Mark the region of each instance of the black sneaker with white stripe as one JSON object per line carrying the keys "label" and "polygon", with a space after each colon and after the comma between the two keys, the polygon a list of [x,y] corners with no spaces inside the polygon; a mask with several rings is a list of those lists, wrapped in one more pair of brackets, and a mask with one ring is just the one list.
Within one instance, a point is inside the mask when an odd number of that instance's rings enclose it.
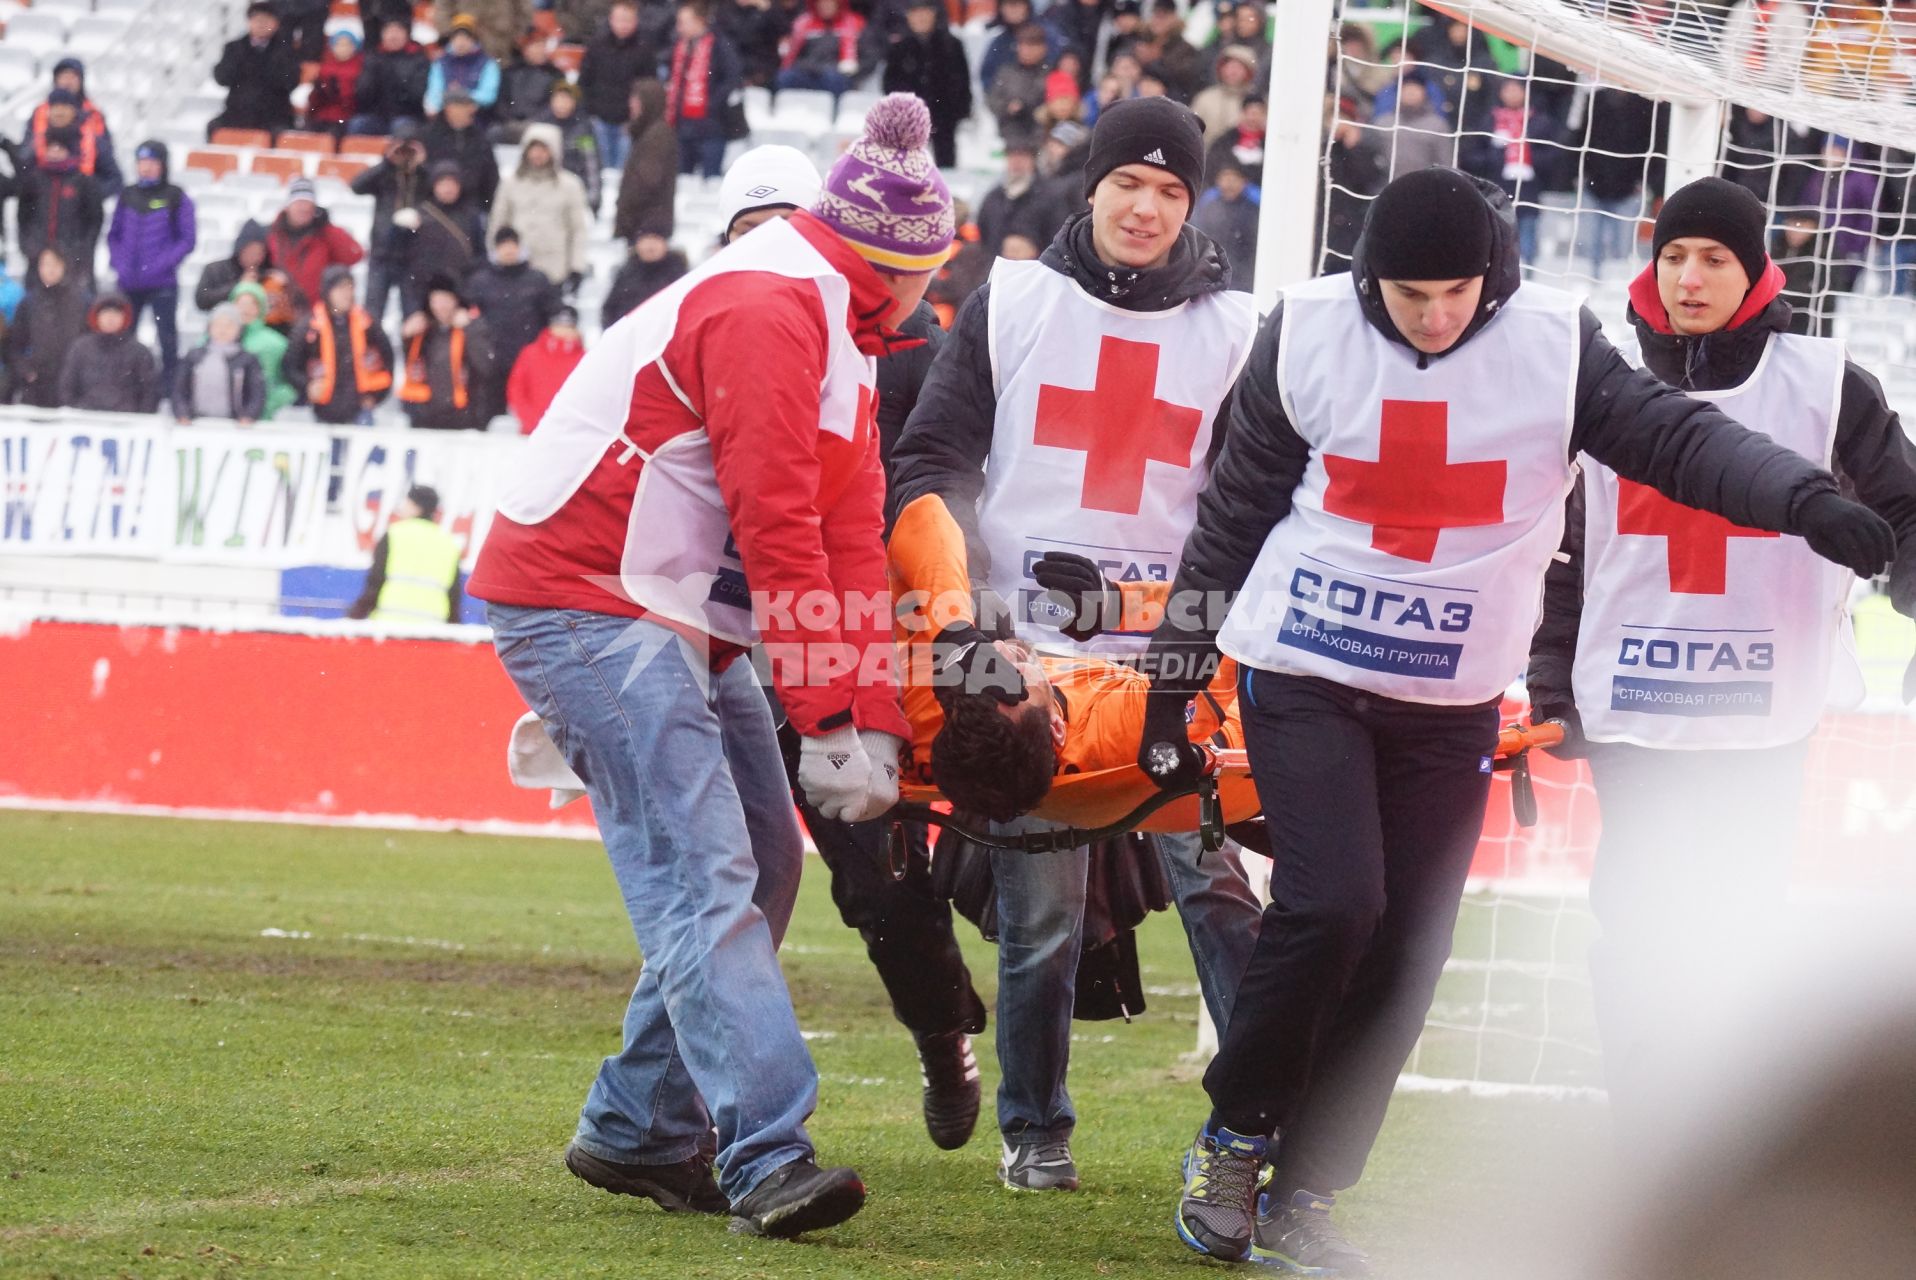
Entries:
{"label": "black sneaker with white stripe", "polygon": [[1037,1191],[1053,1190],[1076,1191],[1079,1186],[1078,1174],[1066,1139],[1038,1139],[1015,1142],[1007,1138],[1004,1142],[999,1171],[999,1180],[1009,1189]]}
{"label": "black sneaker with white stripe", "polygon": [[980,1109],[980,1072],[967,1033],[960,1031],[916,1037],[923,1084],[923,1113],[928,1132],[935,1146],[950,1151],[964,1146],[971,1138]]}

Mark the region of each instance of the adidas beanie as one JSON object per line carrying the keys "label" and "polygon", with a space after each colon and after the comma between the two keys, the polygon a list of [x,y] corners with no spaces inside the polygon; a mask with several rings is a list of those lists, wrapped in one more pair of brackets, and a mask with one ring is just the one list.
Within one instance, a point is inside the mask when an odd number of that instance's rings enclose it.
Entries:
{"label": "adidas beanie", "polygon": [[1085,168],[1085,193],[1088,198],[1105,176],[1117,168],[1132,164],[1146,164],[1168,171],[1185,185],[1193,206],[1203,190],[1204,146],[1202,125],[1192,110],[1165,97],[1142,97],[1119,101],[1101,112],[1092,130],[1090,151]]}

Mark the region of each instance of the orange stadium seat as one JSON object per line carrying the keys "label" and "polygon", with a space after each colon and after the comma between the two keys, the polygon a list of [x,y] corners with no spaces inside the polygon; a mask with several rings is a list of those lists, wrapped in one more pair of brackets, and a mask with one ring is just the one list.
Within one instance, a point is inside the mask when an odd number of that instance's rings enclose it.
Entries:
{"label": "orange stadium seat", "polygon": [[326,156],[319,159],[316,176],[334,178],[344,182],[349,182],[363,172],[372,167],[372,162],[362,157],[344,156]]}
{"label": "orange stadium seat", "polygon": [[254,154],[250,168],[251,173],[275,175],[283,183],[305,175],[306,155],[297,152],[281,153],[264,151]]}
{"label": "orange stadium seat", "polygon": [[382,158],[390,139],[384,136],[354,136],[341,138],[337,152],[342,156],[367,156],[375,158]]}
{"label": "orange stadium seat", "polygon": [[242,148],[269,148],[272,144],[271,134],[267,130],[256,129],[222,128],[214,131],[210,142],[216,146]]}
{"label": "orange stadium seat", "polygon": [[359,16],[360,10],[357,0],[333,0],[330,11],[332,17],[346,19],[354,18]]}
{"label": "orange stadium seat", "polygon": [[184,164],[185,168],[202,170],[211,174],[217,179],[238,170],[239,164],[239,157],[231,151],[218,151],[193,150],[188,152]]}
{"label": "orange stadium seat", "polygon": [[331,133],[285,130],[279,134],[274,145],[278,150],[331,155],[336,151],[336,141]]}
{"label": "orange stadium seat", "polygon": [[552,52],[551,64],[563,72],[570,74],[576,73],[582,64],[585,51],[583,44],[559,44]]}

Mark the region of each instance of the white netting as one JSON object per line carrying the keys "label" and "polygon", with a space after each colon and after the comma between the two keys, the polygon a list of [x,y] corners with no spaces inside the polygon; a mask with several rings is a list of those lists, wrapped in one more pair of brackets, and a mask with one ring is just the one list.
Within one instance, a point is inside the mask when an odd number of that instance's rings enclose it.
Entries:
{"label": "white netting", "polygon": [[[1369,200],[1393,174],[1434,162],[1458,166],[1506,187],[1516,208],[1528,276],[1583,294],[1615,339],[1627,335],[1626,287],[1648,262],[1648,229],[1664,192],[1709,172],[1746,184],[1775,212],[1771,252],[1785,272],[1799,331],[1834,335],[1878,378],[1907,421],[1916,417],[1916,102],[1916,5],[1755,3],[1727,5],[1499,0],[1382,9],[1336,0],[1312,262],[1319,273],[1345,269]],[[1411,1087],[1581,1095],[1602,1085],[1585,954],[1595,933],[1585,894],[1599,824],[1595,798],[1583,769],[1541,762],[1536,782],[1543,820],[1526,831],[1510,823],[1507,786],[1498,784],[1472,890],[1460,915],[1456,949],[1405,1082]],[[1813,747],[1799,879],[1807,884],[1866,884],[1916,863],[1916,725],[1893,697],[1912,643],[1909,629],[1876,613],[1862,639],[1875,690],[1870,712],[1830,718]]]}

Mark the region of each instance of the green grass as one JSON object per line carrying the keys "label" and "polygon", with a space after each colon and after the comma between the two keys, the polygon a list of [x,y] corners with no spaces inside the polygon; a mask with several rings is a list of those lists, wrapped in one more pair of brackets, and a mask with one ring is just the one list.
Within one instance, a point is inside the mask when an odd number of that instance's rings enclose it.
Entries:
{"label": "green grass", "polygon": [[[967,1149],[939,1153],[922,1133],[915,1061],[853,934],[832,913],[822,867],[811,862],[784,964],[823,1082],[812,1130],[825,1160],[857,1165],[872,1192],[864,1214],[802,1244],[738,1239],[715,1220],[673,1216],[583,1187],[557,1164],[598,1058],[613,1047],[638,957],[601,850],[587,843],[0,812],[0,1276],[169,1276],[1197,1276],[1220,1269],[1179,1246],[1169,1226],[1177,1156],[1206,1109],[1193,1068],[1179,1060],[1192,1044],[1197,1006],[1188,954],[1175,918],[1154,916],[1140,936],[1151,1010],[1132,1024],[1078,1024],[1071,1081],[1081,1118],[1075,1146],[1086,1188],[1080,1195],[1014,1196],[994,1184],[997,1145],[988,1117]],[[1400,1095],[1365,1181],[1340,1210],[1393,1276],[1560,1274],[1497,1265],[1538,1246],[1565,1256],[1557,1209],[1602,1144],[1603,1112],[1589,1104]],[[994,953],[961,923],[975,974],[990,1001]],[[1482,978],[1448,981],[1439,1002],[1480,998]],[[997,1078],[988,1038],[978,1046],[988,1088]]]}

